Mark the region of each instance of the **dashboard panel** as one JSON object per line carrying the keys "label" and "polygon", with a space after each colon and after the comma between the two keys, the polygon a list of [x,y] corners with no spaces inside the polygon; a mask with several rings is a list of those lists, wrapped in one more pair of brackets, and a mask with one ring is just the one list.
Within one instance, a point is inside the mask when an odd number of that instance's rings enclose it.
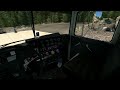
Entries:
{"label": "dashboard panel", "polygon": [[1,73],[4,71],[8,71],[11,75],[17,77],[14,75],[21,76],[23,78],[25,78],[23,74],[21,73],[27,73],[25,72],[29,69],[32,69],[28,73],[28,74],[32,74],[30,72],[35,72],[40,73],[40,72],[45,73],[43,72],[49,71],[55,68],[61,67],[63,63],[63,56],[66,54],[64,54],[65,48],[63,48],[64,44],[62,42],[62,37],[59,33],[55,33],[53,34],[42,36],[38,38],[27,39],[25,43],[17,45],[4,48],[3,47],[0,51],[0,67],[1,67],[0,76],[2,75]]}
{"label": "dashboard panel", "polygon": [[45,64],[48,65],[52,63],[57,63],[58,61],[57,60],[58,58],[62,58],[61,54],[62,54],[61,50],[62,52],[62,45],[61,38],[60,34],[56,33],[55,34],[43,36],[39,38],[35,39],[27,40],[26,43],[31,46],[32,45],[36,51],[37,52],[41,55],[40,56],[41,60],[44,60]]}
{"label": "dashboard panel", "polygon": [[16,50],[16,48],[14,47],[9,47],[5,48],[1,50],[0,51],[0,79],[4,79],[2,78],[7,79],[13,79],[15,77],[19,76],[18,71],[19,73],[19,65],[17,61]]}

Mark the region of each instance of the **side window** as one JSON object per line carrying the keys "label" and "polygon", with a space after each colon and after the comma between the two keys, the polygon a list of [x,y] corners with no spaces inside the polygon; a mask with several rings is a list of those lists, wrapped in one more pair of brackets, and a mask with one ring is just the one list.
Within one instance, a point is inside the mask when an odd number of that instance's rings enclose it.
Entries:
{"label": "side window", "polygon": [[115,29],[117,25],[118,19],[120,18],[119,14],[120,16],[120,12],[116,11],[103,11],[100,17],[100,14],[99,16],[100,11],[96,12],[97,11],[80,11],[77,16],[77,20],[75,32],[75,35],[84,37],[94,39],[108,42],[111,41],[113,35],[115,31]]}

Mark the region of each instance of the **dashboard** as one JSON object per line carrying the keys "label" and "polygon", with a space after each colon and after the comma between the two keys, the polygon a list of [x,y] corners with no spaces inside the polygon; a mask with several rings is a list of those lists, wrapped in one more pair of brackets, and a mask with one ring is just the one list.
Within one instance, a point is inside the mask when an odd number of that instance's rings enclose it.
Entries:
{"label": "dashboard", "polygon": [[[64,61],[64,52],[65,52],[64,48],[64,44],[62,42],[62,37],[59,33],[55,33],[53,34],[42,36],[37,38],[27,39],[25,43],[17,45],[4,48],[0,50],[0,77],[3,78],[3,76],[6,77],[6,76],[1,74],[4,71],[10,74],[12,77],[17,78],[25,78],[25,77],[26,72],[29,76],[31,73],[31,76],[33,72],[35,72],[39,75],[40,74],[42,75],[44,73],[54,69],[55,68],[60,68],[62,65]],[[23,74],[24,72],[24,76]],[[43,76],[45,76],[44,74]]]}
{"label": "dashboard", "polygon": [[[81,68],[82,62],[83,64],[87,62],[92,68],[86,67],[90,68],[87,70],[93,71],[95,71],[94,75],[98,75],[100,73],[96,73],[96,69],[95,70],[93,69],[94,67],[97,68],[97,70],[100,70],[101,66],[96,64],[98,64],[98,62],[96,60],[97,56],[101,57],[100,56],[102,55],[102,59],[101,58],[99,59],[104,61],[99,62],[102,64],[105,61],[106,57],[106,55],[105,54],[105,59],[101,52],[104,51],[104,46],[106,51],[110,48],[111,50],[111,46],[113,49],[113,46],[106,44],[98,42],[99,43],[95,42],[85,39],[86,40],[82,39],[83,44],[82,45],[84,46],[84,43],[92,43],[91,46],[95,52],[95,54],[94,54],[90,52],[90,55],[88,50],[85,45],[85,47],[80,47],[79,44],[75,49],[74,46],[72,45],[76,44],[76,42],[80,40],[79,38],[74,38],[73,40],[74,42],[70,44],[73,46],[72,48],[73,50],[71,56],[75,53],[80,51],[80,53],[81,55],[75,59],[69,62],[68,61],[67,57],[68,53],[69,35],[61,35],[58,33],[53,33],[55,34],[51,34],[35,38],[29,39],[26,40],[25,43],[19,44],[20,45],[11,46],[3,48],[0,49],[0,80],[3,79],[8,79],[6,80],[13,79],[37,79],[56,79],[59,77],[63,79],[65,76],[65,78],[70,76],[70,78],[72,73],[73,77],[74,77],[74,74],[73,74],[75,70],[75,75],[79,77],[79,75],[76,75],[76,74],[78,70],[78,74],[81,74],[78,69],[82,70],[85,68],[83,67]],[[76,59],[81,57],[80,62],[79,61],[78,63],[79,59]],[[86,53],[89,57],[89,60],[87,56],[86,58]],[[91,58],[92,62],[88,62]],[[78,55],[80,55],[79,54],[75,54]],[[66,65],[67,67],[67,68],[65,67]],[[73,72],[70,71],[73,70]],[[86,74],[85,78],[87,76]],[[95,66],[94,64],[95,62]]]}
{"label": "dashboard", "polygon": [[49,35],[44,36],[37,39],[31,39],[26,41],[26,42],[29,46],[34,47],[34,49],[38,54],[39,52],[40,59],[46,61],[47,64],[50,64],[56,62],[56,60],[54,59],[61,58],[61,56],[62,52],[61,54],[62,46],[61,38],[60,34],[56,33],[55,34]]}

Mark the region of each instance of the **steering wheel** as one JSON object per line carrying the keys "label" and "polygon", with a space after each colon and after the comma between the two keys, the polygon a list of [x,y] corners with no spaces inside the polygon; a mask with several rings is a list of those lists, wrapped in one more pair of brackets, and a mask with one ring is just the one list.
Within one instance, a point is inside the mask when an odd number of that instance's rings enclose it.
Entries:
{"label": "steering wheel", "polygon": [[25,72],[28,74],[31,74],[35,72],[36,73],[39,75],[41,71],[43,62],[42,62],[39,52],[38,53],[35,49],[34,51],[34,47],[27,48],[31,51],[30,52],[29,55],[27,50],[26,55],[27,56],[24,60],[24,64],[23,64]]}

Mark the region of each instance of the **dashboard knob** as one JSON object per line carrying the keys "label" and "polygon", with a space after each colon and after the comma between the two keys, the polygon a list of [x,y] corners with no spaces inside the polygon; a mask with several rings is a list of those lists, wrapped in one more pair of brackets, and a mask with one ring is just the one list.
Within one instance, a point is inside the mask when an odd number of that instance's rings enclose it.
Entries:
{"label": "dashboard knob", "polygon": [[43,57],[43,54],[41,54],[41,57]]}
{"label": "dashboard knob", "polygon": [[51,51],[51,54],[55,54],[55,52],[53,51]]}
{"label": "dashboard knob", "polygon": [[47,53],[46,51],[46,55],[49,55],[48,51]]}
{"label": "dashboard knob", "polygon": [[59,49],[56,49],[56,52],[59,53]]}

